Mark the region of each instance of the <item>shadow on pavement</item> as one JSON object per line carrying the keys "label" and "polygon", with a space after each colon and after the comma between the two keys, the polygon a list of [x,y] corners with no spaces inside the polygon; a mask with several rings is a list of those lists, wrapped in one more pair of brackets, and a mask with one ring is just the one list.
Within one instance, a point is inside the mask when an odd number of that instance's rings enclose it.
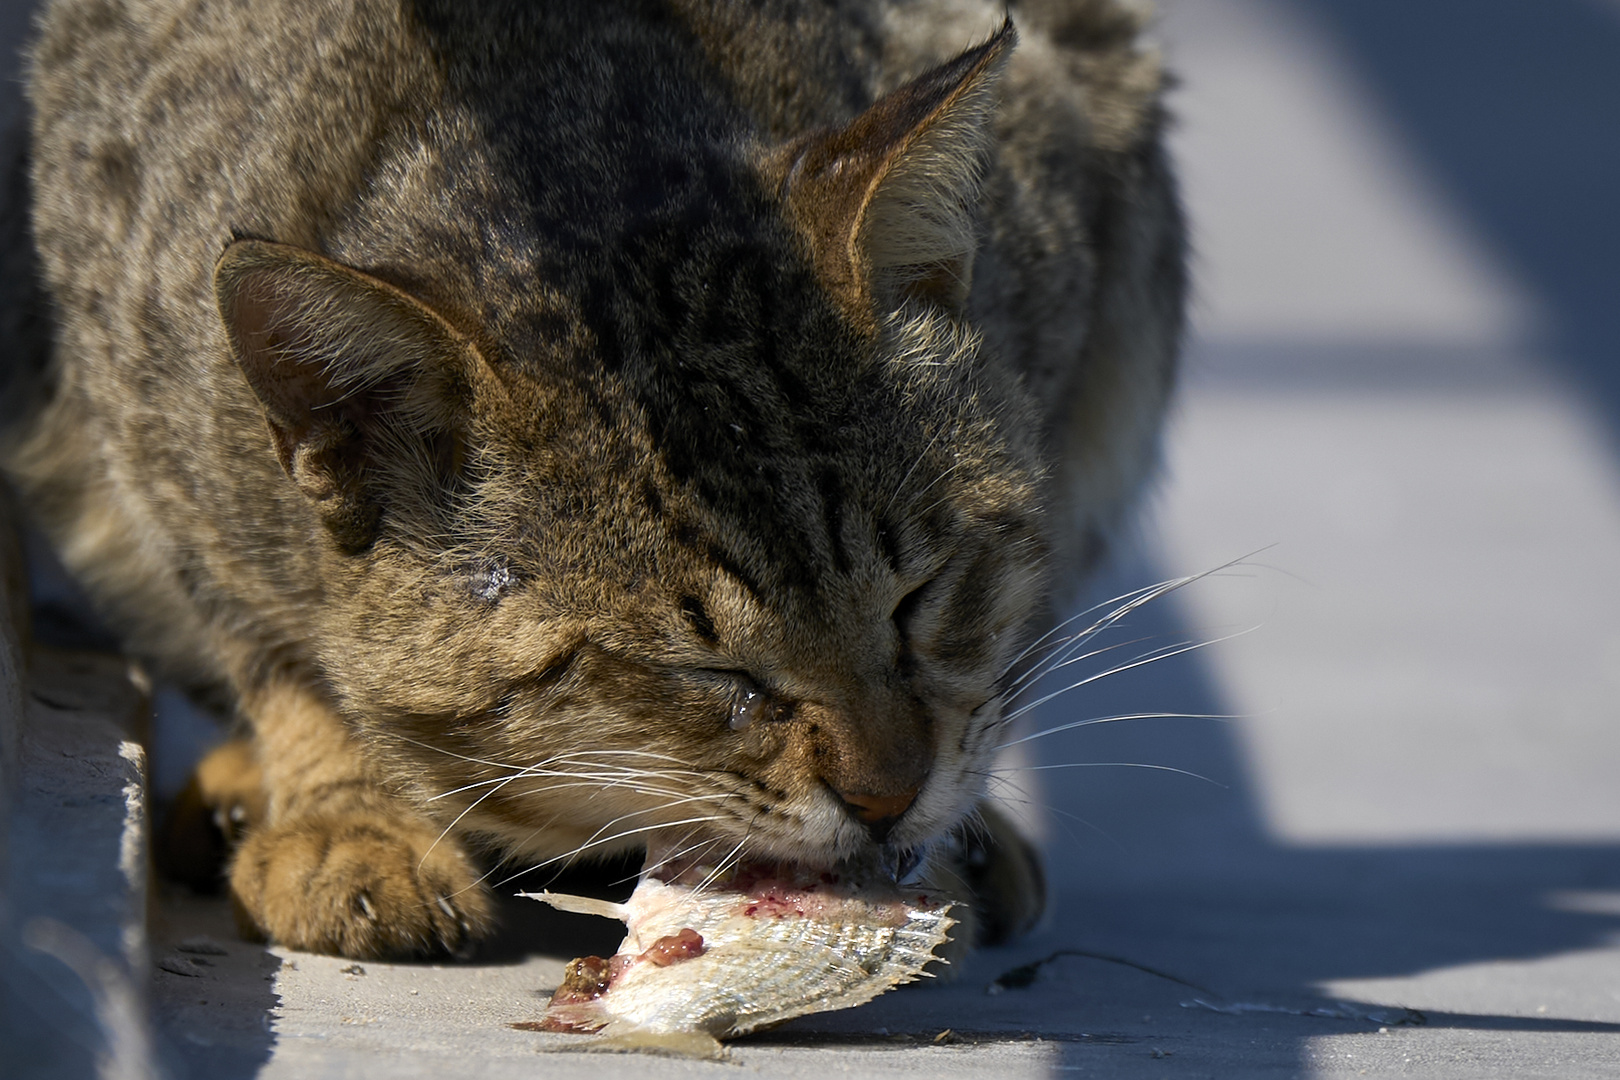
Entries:
{"label": "shadow on pavement", "polygon": [[[1610,945],[1620,929],[1620,903],[1582,903],[1568,895],[1620,889],[1620,844],[1500,843],[1313,846],[1281,843],[1266,835],[1234,728],[1217,720],[1146,719],[1081,728],[1032,742],[1044,804],[1058,823],[1049,843],[1056,912],[1050,928],[1002,955],[1002,978],[1019,973],[992,1002],[1018,1001],[1002,1018],[1052,1034],[1109,1031],[1143,1039],[1192,1039],[1180,1063],[1210,1065],[1239,1042],[1279,1072],[1306,1068],[1305,1041],[1312,1036],[1406,1026],[1525,1032],[1620,1032],[1620,1025],[1566,1017],[1432,1011],[1329,999],[1317,987],[1339,980],[1397,977],[1491,961],[1527,960]],[[1026,732],[1080,718],[1158,712],[1222,715],[1230,712],[1196,653],[1099,680],[1053,703]],[[1112,640],[1141,640],[1118,656],[1202,636],[1184,626],[1172,596],[1143,608],[1112,633]],[[1166,765],[1209,778],[1120,766],[1067,768],[1080,762]],[[1031,979],[1013,965],[1050,956]],[[1113,591],[1153,579],[1144,567]],[[968,977],[989,983],[987,968]]]}
{"label": "shadow on pavement", "polygon": [[1616,447],[1620,447],[1620,364],[1615,361],[1620,337],[1620,210],[1613,196],[1620,187],[1620,139],[1615,139],[1615,118],[1620,115],[1620,8],[1603,0],[1424,0],[1288,0],[1333,36],[1412,151],[1482,238],[1535,294],[1552,321],[1550,345],[1567,375],[1595,398]]}

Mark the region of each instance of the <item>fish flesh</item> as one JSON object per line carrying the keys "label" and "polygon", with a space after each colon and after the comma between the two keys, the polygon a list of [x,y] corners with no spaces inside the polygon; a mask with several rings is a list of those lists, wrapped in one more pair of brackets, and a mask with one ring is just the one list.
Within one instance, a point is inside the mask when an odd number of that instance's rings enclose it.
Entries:
{"label": "fish flesh", "polygon": [[627,923],[627,934],[613,958],[585,957],[571,962],[539,1025],[544,1030],[594,1033],[616,1047],[716,1056],[722,1039],[738,1036],[805,1014],[861,1005],[894,987],[932,974],[924,969],[942,961],[933,951],[949,939],[951,901],[922,890],[904,889],[880,873],[844,868],[822,873],[788,865],[744,863],[719,875],[701,864],[681,865],[651,860],[625,904],[549,892],[519,894],[567,911],[607,916]]}

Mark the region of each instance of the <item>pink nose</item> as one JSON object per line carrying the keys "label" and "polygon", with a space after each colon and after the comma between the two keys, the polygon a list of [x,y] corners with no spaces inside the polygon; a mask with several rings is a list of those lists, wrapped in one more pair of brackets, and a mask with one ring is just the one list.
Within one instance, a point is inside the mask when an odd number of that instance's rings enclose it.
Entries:
{"label": "pink nose", "polygon": [[852,808],[855,814],[863,823],[871,825],[901,816],[913,803],[918,793],[916,788],[894,796],[885,796],[838,792],[841,799]]}

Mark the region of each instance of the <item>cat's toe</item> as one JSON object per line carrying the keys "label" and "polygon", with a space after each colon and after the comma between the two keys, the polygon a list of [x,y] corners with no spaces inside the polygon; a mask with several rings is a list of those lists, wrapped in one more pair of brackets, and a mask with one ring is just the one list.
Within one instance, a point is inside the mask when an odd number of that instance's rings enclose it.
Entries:
{"label": "cat's toe", "polygon": [[376,814],[302,818],[249,834],[232,866],[231,885],[242,912],[259,931],[283,945],[365,959],[462,953],[492,925],[492,907],[473,865],[454,840],[419,822]]}

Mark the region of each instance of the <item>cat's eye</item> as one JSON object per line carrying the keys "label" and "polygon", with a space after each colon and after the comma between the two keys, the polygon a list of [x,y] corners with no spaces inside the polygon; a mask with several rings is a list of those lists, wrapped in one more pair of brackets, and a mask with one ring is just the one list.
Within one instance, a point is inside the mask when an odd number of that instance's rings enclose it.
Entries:
{"label": "cat's eye", "polygon": [[748,729],[756,722],[765,718],[769,705],[768,696],[757,689],[749,688],[741,691],[733,703],[728,725],[731,730],[740,732]]}
{"label": "cat's eye", "polygon": [[762,689],[751,680],[746,679],[734,695],[727,726],[732,730],[739,732],[747,730],[757,723],[777,722],[788,719],[793,714],[793,705]]}

